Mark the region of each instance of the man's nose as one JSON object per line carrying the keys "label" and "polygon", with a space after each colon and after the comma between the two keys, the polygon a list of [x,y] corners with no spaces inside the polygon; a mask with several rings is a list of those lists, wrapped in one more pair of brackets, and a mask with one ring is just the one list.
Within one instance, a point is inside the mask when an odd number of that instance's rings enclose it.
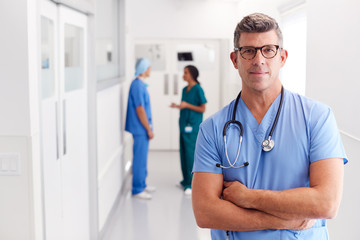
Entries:
{"label": "man's nose", "polygon": [[262,54],[261,49],[257,49],[255,57],[252,60],[254,65],[260,65],[264,64],[266,60],[264,56]]}

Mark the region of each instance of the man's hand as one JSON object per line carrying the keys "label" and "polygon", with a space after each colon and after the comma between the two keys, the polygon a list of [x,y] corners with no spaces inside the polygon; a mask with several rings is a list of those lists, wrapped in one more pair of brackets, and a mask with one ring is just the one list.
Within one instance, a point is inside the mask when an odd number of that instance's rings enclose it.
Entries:
{"label": "man's hand", "polygon": [[154,134],[152,130],[148,130],[147,133],[148,137],[150,140],[154,138]]}
{"label": "man's hand", "polygon": [[305,230],[309,229],[315,224],[316,220],[317,219],[307,219],[303,220],[289,220],[289,225],[286,226],[286,229],[297,231],[301,230]]}
{"label": "man's hand", "polygon": [[251,193],[251,189],[249,189],[244,185],[237,181],[233,181],[235,182],[224,182],[223,199],[233,203],[234,204],[240,207],[245,208],[252,208],[251,206],[252,200]]}

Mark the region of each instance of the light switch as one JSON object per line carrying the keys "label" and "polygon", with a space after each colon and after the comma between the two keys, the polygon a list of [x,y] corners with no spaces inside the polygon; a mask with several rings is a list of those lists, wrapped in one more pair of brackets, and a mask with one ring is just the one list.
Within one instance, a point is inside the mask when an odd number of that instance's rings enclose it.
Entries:
{"label": "light switch", "polygon": [[19,153],[0,153],[0,175],[6,175],[4,176],[15,175],[19,175],[21,174],[20,155]]}
{"label": "light switch", "polygon": [[2,168],[1,166],[2,171],[8,171],[9,161],[10,160],[5,158],[0,160],[3,160],[1,161],[2,163]]}
{"label": "light switch", "polygon": [[16,172],[18,168],[17,169],[17,165],[18,159],[12,159],[10,162],[9,170],[13,172]]}

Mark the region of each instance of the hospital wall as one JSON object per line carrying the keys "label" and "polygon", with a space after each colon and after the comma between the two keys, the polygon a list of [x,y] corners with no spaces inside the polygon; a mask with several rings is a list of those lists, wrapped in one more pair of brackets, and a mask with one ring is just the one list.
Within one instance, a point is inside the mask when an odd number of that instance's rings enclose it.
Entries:
{"label": "hospital wall", "polygon": [[29,0],[21,0],[17,1],[0,1],[0,28],[2,32],[0,40],[0,107],[1,111],[0,124],[0,158],[4,161],[3,154],[14,154],[18,156],[18,174],[8,175],[0,174],[0,187],[1,191],[0,204],[0,239],[6,239],[23,240],[42,239],[42,218],[40,166],[39,126],[38,91],[37,85],[39,56],[36,47],[38,43],[36,32],[29,29],[36,29],[37,24],[36,3]]}
{"label": "hospital wall", "polygon": [[351,0],[337,1],[331,0],[308,1],[308,35],[306,95],[321,101],[331,106],[335,114],[349,162],[345,167],[344,189],[342,203],[338,215],[335,219],[328,221],[330,235],[332,240],[351,239],[359,239],[358,234],[358,217],[360,214],[360,189],[358,185],[360,181],[359,168],[360,170],[360,123],[360,108],[358,104],[358,93],[360,88],[359,65],[360,50],[359,46],[360,32],[358,25],[360,18],[358,11],[360,8],[360,2]]}
{"label": "hospital wall", "polygon": [[[127,57],[131,64],[128,69],[130,71],[134,68],[133,63],[133,41],[141,39],[154,40],[202,40],[219,40],[220,44],[221,80],[222,83],[220,93],[222,102],[220,104],[221,106],[227,104],[235,96],[241,87],[240,80],[231,66],[229,55],[232,48],[232,36],[236,24],[241,18],[237,9],[237,3],[229,1],[179,1],[157,0],[152,1],[144,0],[127,1],[127,24],[126,28],[129,42],[129,47]],[[200,76],[200,81],[207,81]]]}

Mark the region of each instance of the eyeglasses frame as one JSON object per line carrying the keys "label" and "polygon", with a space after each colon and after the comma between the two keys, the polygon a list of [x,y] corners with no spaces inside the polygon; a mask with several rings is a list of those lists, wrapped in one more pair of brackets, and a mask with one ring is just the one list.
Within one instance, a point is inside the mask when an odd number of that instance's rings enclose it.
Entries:
{"label": "eyeglasses frame", "polygon": [[[267,59],[271,59],[274,58],[277,54],[279,49],[282,50],[283,48],[278,45],[270,44],[266,44],[268,45],[265,45],[261,47],[244,46],[243,47],[235,48],[234,47],[234,51],[239,51],[240,54],[243,59],[247,60],[251,60],[255,58],[257,54],[257,53],[259,49],[263,57]],[[254,48],[256,52],[255,54],[252,58],[248,59],[244,57],[241,53],[241,49],[245,47],[249,47]],[[264,56],[262,49],[267,46],[275,46],[276,48],[276,52],[274,56],[272,57],[268,57]]]}

